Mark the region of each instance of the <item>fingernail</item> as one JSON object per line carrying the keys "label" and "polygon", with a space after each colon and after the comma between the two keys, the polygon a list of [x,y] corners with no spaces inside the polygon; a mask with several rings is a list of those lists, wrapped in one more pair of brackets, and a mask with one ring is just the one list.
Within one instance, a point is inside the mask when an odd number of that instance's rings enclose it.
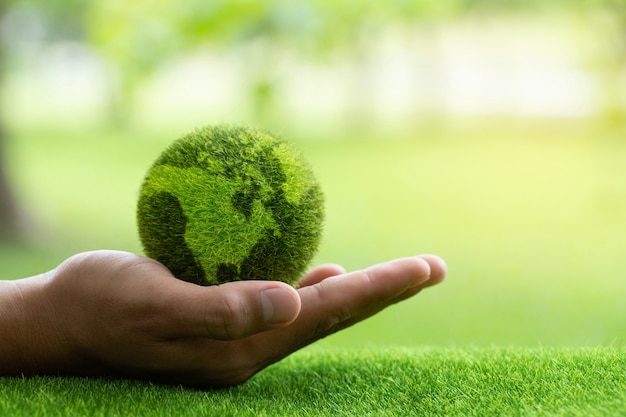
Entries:
{"label": "fingernail", "polygon": [[292,321],[298,313],[298,307],[293,295],[287,290],[280,288],[273,288],[262,291],[260,295],[263,312],[264,322],[273,324],[284,323]]}

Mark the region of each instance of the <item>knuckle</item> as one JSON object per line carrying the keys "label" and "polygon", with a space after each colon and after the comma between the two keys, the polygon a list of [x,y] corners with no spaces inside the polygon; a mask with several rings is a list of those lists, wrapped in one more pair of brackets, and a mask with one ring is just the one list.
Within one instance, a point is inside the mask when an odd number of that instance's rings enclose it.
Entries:
{"label": "knuckle", "polygon": [[[349,319],[351,316],[349,309],[344,307],[342,308],[337,308],[332,311],[327,312],[325,315],[319,318],[315,327],[314,334],[318,337],[324,337],[335,332],[337,328],[343,322]],[[316,292],[316,296],[321,300],[324,300],[326,291],[324,282],[323,282],[311,288]]]}
{"label": "knuckle", "polygon": [[209,320],[208,323],[219,323],[218,331],[227,339],[232,340],[243,338],[247,335],[248,327],[248,316],[247,312],[248,308],[245,302],[238,296],[231,294],[226,294],[220,298],[215,314],[216,314],[215,320]]}

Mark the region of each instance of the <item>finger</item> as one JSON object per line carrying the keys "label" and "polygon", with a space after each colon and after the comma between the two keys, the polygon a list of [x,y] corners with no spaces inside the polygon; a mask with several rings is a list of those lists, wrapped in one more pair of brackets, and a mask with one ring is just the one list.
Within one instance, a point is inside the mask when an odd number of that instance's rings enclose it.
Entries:
{"label": "finger", "polygon": [[396,260],[373,266],[364,270],[329,278],[315,285],[298,289],[302,302],[302,308],[297,320],[284,331],[292,341],[291,349],[296,349],[338,330],[341,323],[348,322],[355,317],[361,317],[364,311],[371,310],[378,311],[393,303],[395,299],[409,289],[417,289],[430,278],[430,263],[419,257],[411,257]]}
{"label": "finger", "polygon": [[[326,264],[317,267],[308,272],[299,283],[299,288],[301,288],[317,284],[323,280],[330,277],[346,273],[345,269],[341,266],[336,264]],[[429,265],[431,271],[427,286],[435,285],[443,280],[447,271],[447,267],[444,261],[439,257],[435,255],[420,255],[417,257],[424,259]]]}
{"label": "finger", "polygon": [[426,287],[432,286],[440,283],[444,280],[447,273],[447,266],[444,260],[438,256],[429,254],[421,255],[419,257],[425,260],[429,264],[430,270],[430,277],[427,283]]}
{"label": "finger", "polygon": [[302,279],[299,283],[299,288],[314,285],[318,283],[327,278],[338,275],[344,274],[346,271],[342,266],[335,264],[324,264],[326,265],[321,265],[309,271]]}
{"label": "finger", "polygon": [[439,257],[435,255],[421,255],[418,257],[428,262],[430,269],[430,275],[427,280],[415,287],[408,289],[393,300],[393,304],[409,298],[415,295],[424,289],[438,284],[444,281],[447,271],[446,263]]}
{"label": "finger", "polygon": [[428,262],[431,271],[428,279],[417,286],[409,288],[394,298],[387,300],[382,304],[372,304],[362,311],[353,316],[347,320],[328,330],[328,334],[334,333],[366,319],[376,314],[385,308],[393,304],[403,301],[416,295],[424,289],[440,283],[444,280],[447,272],[447,267],[445,263],[440,257],[433,255],[421,255],[418,257]]}
{"label": "finger", "polygon": [[321,337],[324,337],[349,327],[370,317],[390,306],[413,297],[419,293],[424,289],[433,285],[430,279],[416,287],[410,288],[399,295],[383,303],[377,303],[371,305],[342,322],[338,322],[336,326],[328,329]]}
{"label": "finger", "polygon": [[300,297],[294,288],[281,282],[265,281],[239,281],[216,286],[204,287],[180,281],[176,295],[169,294],[169,302],[178,304],[170,314],[168,334],[172,338],[199,337],[220,340],[236,340],[257,333],[289,325],[297,318],[301,307]]}

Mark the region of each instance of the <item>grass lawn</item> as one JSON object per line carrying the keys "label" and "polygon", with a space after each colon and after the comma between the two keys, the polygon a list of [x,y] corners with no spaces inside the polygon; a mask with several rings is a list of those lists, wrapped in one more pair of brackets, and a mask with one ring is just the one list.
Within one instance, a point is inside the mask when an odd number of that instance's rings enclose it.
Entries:
{"label": "grass lawn", "polygon": [[0,415],[15,416],[194,416],[406,416],[410,415],[431,416],[621,416],[626,415],[626,351],[614,349],[507,349],[496,348],[465,349],[418,348],[414,349],[358,350],[308,350],[294,355],[262,372],[242,386],[216,391],[205,391],[154,385],[146,382],[68,378],[16,378],[0,379]]}

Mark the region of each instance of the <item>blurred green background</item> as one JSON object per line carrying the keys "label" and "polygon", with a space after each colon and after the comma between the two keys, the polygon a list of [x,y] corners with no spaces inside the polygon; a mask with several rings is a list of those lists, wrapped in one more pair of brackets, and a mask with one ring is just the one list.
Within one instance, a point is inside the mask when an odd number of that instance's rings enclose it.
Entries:
{"label": "blurred green background", "polygon": [[4,0],[0,7],[1,60],[0,213],[0,279],[16,279],[48,270],[76,252],[104,248],[141,252],[133,218],[138,189],[146,169],[169,142],[199,125],[229,122],[258,125],[291,138],[311,162],[326,192],[327,216],[324,239],[315,263],[337,262],[352,270],[392,258],[434,252],[448,261],[448,281],[322,342],[319,346],[418,345],[453,345],[588,346],[622,344],[626,335],[626,2],[614,0],[510,1],[481,0],[427,1],[222,0],[154,1]]}

